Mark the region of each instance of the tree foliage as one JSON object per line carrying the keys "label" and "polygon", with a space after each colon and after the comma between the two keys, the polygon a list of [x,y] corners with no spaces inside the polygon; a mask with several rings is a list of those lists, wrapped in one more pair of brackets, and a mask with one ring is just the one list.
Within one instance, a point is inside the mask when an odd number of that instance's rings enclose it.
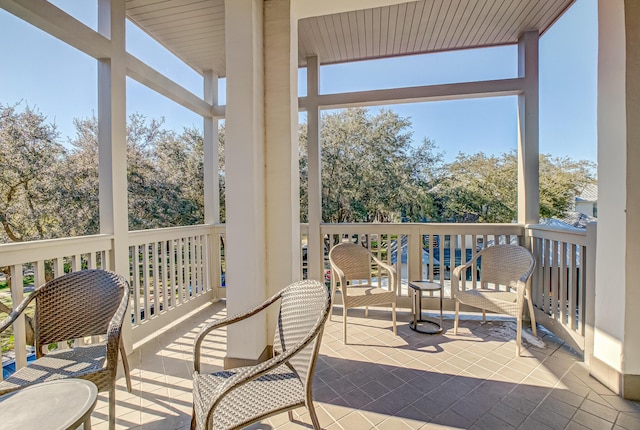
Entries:
{"label": "tree foliage", "polygon": [[[474,154],[459,154],[455,160],[446,166],[437,186],[431,190],[439,207],[440,221],[451,222],[513,222],[517,216],[517,153],[513,151],[499,156],[489,156],[481,152]],[[563,217],[572,207],[574,198],[585,185],[595,181],[592,172],[594,168],[593,164],[586,161],[577,161],[566,158],[553,157],[547,154],[541,154],[539,160],[540,216],[544,218]]]}
{"label": "tree foliage", "polygon": [[38,110],[27,106],[20,112],[17,105],[0,105],[0,219],[3,235],[10,241],[19,241],[48,238],[53,236],[60,223],[58,216],[59,203],[55,198],[57,184],[50,179],[59,175],[58,166],[65,153],[64,148],[56,141],[58,134],[55,125],[46,123],[46,118]]}
{"label": "tree foliage", "polygon": [[[433,180],[433,170],[441,161],[441,154],[435,152],[435,145],[426,138],[419,146],[412,146],[411,121],[389,110],[382,110],[375,114],[362,107],[323,115],[321,127],[322,177],[322,199],[323,221],[328,222],[398,222],[404,220],[418,221],[432,216],[431,196],[425,191]],[[306,128],[302,127],[300,131],[301,207],[301,219],[305,219],[308,205],[307,188],[308,181]]]}

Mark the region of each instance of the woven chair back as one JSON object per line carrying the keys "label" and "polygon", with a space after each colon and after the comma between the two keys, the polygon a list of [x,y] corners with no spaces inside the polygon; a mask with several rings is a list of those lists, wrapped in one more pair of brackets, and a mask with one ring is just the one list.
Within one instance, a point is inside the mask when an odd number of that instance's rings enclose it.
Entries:
{"label": "woven chair back", "polygon": [[314,340],[289,361],[302,380],[307,383],[307,377],[314,366],[322,330],[330,308],[330,296],[328,288],[323,284],[317,281],[308,280],[294,283],[283,289],[274,341],[274,349],[280,353],[288,351],[303,341],[308,335],[315,336]]}
{"label": "woven chair back", "polygon": [[46,283],[36,290],[36,318],[35,337],[37,350],[40,351],[41,346],[46,344],[89,336],[106,334],[109,323],[116,312],[128,285],[124,278],[112,272],[101,270],[82,270],[67,274]]}
{"label": "woven chair back", "polygon": [[478,257],[480,261],[480,278],[483,283],[489,283],[508,286],[514,288],[516,287],[518,280],[522,279],[526,281],[531,274],[535,265],[535,261],[531,253],[526,248],[516,245],[502,244],[488,247],[481,251]]}
{"label": "woven chair back", "polygon": [[367,249],[360,245],[351,243],[340,243],[331,249],[329,256],[331,263],[341,270],[344,274],[347,281],[358,280],[371,279],[372,261],[372,255]]}

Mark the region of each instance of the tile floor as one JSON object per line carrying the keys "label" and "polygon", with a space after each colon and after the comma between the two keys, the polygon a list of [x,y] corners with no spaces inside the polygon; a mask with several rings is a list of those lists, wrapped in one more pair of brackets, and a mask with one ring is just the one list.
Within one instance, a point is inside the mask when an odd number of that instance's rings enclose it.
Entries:
{"label": "tile floor", "polygon": [[[371,311],[367,319],[361,310],[349,310],[349,345],[342,344],[341,310],[338,306],[325,330],[314,383],[314,398],[321,426],[326,430],[393,429],[537,429],[640,429],[640,404],[623,400],[590,377],[580,359],[554,337],[540,329],[539,335],[546,344],[544,348],[526,345],[521,357],[515,358],[515,324],[498,320],[482,324],[476,319],[464,320],[458,337],[453,335],[451,318],[445,320],[445,334],[427,335],[415,333],[408,328],[409,312],[399,312],[398,336],[392,334],[389,313],[383,309]],[[131,360],[134,389],[132,393],[126,392],[123,377],[118,380],[117,407],[117,427],[124,429],[189,429],[192,396],[190,379],[193,339],[202,323],[225,316],[224,302],[213,304],[145,344],[135,352]],[[308,413],[299,408],[292,423],[284,413],[249,427],[253,429],[311,429]],[[213,332],[204,350],[204,361],[212,371],[220,369],[225,352],[225,332]],[[93,429],[107,429],[107,396],[102,394],[93,416]]]}

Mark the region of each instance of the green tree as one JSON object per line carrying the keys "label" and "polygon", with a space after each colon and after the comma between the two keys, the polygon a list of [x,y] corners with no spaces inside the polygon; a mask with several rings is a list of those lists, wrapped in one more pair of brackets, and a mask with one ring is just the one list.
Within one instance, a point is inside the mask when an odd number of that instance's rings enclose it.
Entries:
{"label": "green tree", "polygon": [[[459,154],[455,160],[446,166],[437,186],[431,190],[440,209],[440,220],[454,222],[513,222],[517,215],[517,153],[512,151],[498,156],[489,156],[481,152],[474,154]],[[586,184],[594,181],[593,172],[594,165],[586,161],[577,161],[566,158],[553,157],[547,154],[540,154],[539,165],[540,215],[542,218],[563,217],[572,206],[574,197]]]}
{"label": "green tree", "polygon": [[65,155],[65,149],[56,142],[58,135],[55,125],[46,123],[46,117],[37,110],[27,106],[20,112],[17,105],[0,105],[0,222],[2,226],[2,241],[21,241],[56,237],[59,225],[57,200],[51,198],[58,184],[53,178],[57,177],[61,161]]}
{"label": "green tree", "polygon": [[[416,147],[412,145],[412,134],[408,130],[411,124],[410,120],[384,108],[375,115],[365,108],[354,108],[322,115],[321,128],[322,174],[322,193],[323,221],[328,222],[396,222],[406,219],[416,221],[434,216],[430,195],[426,191],[442,161],[442,155],[436,152],[434,143],[426,139]],[[301,219],[305,222],[308,208],[307,188],[308,180],[306,126],[300,128],[301,208]]]}

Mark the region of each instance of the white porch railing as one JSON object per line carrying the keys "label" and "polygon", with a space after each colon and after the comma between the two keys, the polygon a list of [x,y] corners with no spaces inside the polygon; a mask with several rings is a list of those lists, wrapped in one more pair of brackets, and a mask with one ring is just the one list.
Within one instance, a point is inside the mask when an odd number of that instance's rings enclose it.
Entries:
{"label": "white porch railing", "polygon": [[[388,224],[322,224],[321,233],[324,240],[323,246],[327,250],[337,243],[348,240],[364,244],[382,260],[397,267],[400,286],[398,293],[400,306],[410,306],[407,284],[409,280],[426,279],[442,284],[445,299],[452,299],[450,275],[453,268],[471,258],[483,247],[496,243],[522,243],[524,238],[524,227],[516,224],[466,224],[406,223]],[[453,309],[453,304],[445,300],[445,308]],[[476,271],[474,271],[469,281],[476,281]],[[325,260],[329,261],[326,251]]]}
{"label": "white porch railing", "polygon": [[570,343],[573,348],[584,353],[587,346],[587,326],[589,322],[588,302],[594,300],[595,249],[596,227],[593,223],[587,231],[573,231],[538,225],[529,225],[526,229],[528,243],[535,257],[537,265],[532,278],[532,294],[538,322]]}
{"label": "white porch railing", "polygon": [[[399,306],[411,307],[406,282],[415,279],[428,279],[444,285],[445,309],[452,309],[450,274],[453,267],[470,258],[483,247],[498,243],[520,243],[531,248],[538,265],[533,277],[533,296],[538,322],[570,342],[573,347],[582,352],[589,348],[589,319],[593,317],[593,272],[595,265],[595,227],[590,233],[572,232],[540,226],[524,226],[516,224],[322,224],[321,232],[324,261],[319,263],[328,268],[328,250],[336,243],[349,240],[364,244],[381,259],[396,266],[400,275]],[[132,288],[131,320],[133,328],[132,341],[136,343],[215,297],[225,297],[224,226],[201,225],[133,232],[129,234],[130,281]],[[111,235],[92,236],[0,245],[0,268],[10,271],[12,285],[22,285],[24,276],[34,276],[34,286],[44,283],[45,279],[83,268],[110,268],[113,249]],[[21,317],[14,326],[16,368],[26,365],[25,322]],[[13,303],[19,303],[24,297],[24,288],[12,288],[11,292],[0,292]],[[308,226],[303,224],[301,228],[302,246],[306,245]],[[306,276],[306,252],[302,249],[302,275]],[[469,272],[469,282],[476,282],[476,270]],[[427,306],[437,305],[434,298]]]}
{"label": "white porch railing", "polygon": [[194,226],[138,231],[129,233],[129,249],[132,296],[132,306],[133,342],[135,343],[156,332],[168,324],[216,297],[220,297],[219,291],[222,284],[221,264],[223,257],[221,245],[224,237],[224,226],[217,226],[200,225]]}
{"label": "white porch railing", "polygon": [[[200,225],[133,232],[129,233],[130,284],[132,289],[132,299],[130,308],[132,327],[132,343],[137,342],[210,300],[224,296],[223,282],[224,255],[223,250],[224,226]],[[22,286],[24,276],[33,276],[33,288],[67,272],[90,268],[112,268],[113,241],[111,234],[18,243],[0,244],[0,268],[9,272],[12,285]],[[17,370],[27,364],[27,354],[25,317],[21,316],[13,326],[15,366]],[[12,288],[1,293],[9,306],[24,300],[25,288]],[[77,339],[76,343],[89,343],[100,339]],[[66,348],[67,344],[59,344],[56,348]]]}
{"label": "white porch railing", "polygon": [[[48,279],[59,276],[69,271],[76,271],[85,268],[105,268],[110,267],[110,256],[112,249],[112,237],[108,234],[82,237],[4,244],[0,244],[0,268],[9,270],[11,285],[22,288],[11,288],[10,297],[11,304],[19,304],[24,298],[23,280],[26,276],[33,277],[33,287],[43,284]],[[15,369],[26,366],[27,354],[25,318],[23,313],[13,325]],[[0,294],[9,299],[8,290]],[[67,344],[59,344],[57,348],[66,348]],[[76,342],[84,342],[83,338]]]}

